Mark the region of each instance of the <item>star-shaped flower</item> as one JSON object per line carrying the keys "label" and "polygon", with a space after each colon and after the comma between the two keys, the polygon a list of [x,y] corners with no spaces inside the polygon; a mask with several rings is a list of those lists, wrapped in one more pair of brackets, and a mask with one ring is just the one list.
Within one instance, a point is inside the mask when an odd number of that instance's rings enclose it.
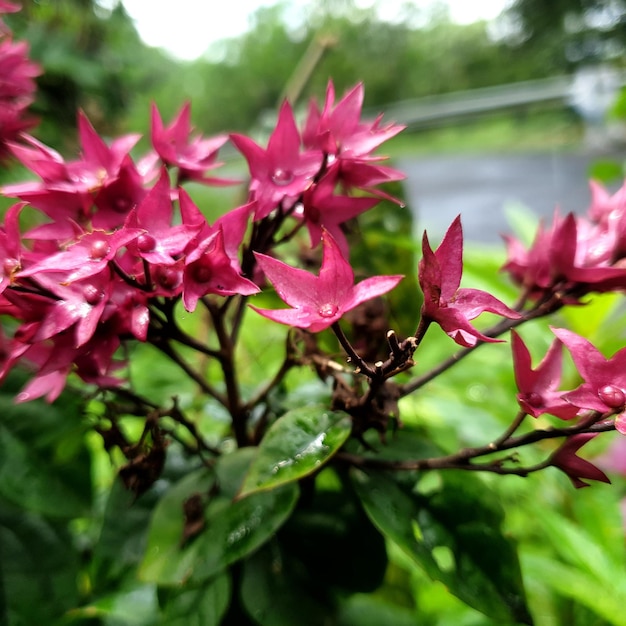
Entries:
{"label": "star-shaped flower", "polygon": [[579,409],[563,399],[563,392],[556,391],[561,382],[562,360],[562,344],[558,339],[553,342],[540,364],[533,370],[531,366],[531,359],[529,351],[519,335],[513,329],[512,333],[512,347],[515,378],[519,391],[517,398],[520,406],[527,414],[537,417],[546,413],[565,419],[572,419],[577,413]]}
{"label": "star-shaped flower", "polygon": [[311,102],[303,133],[304,142],[307,147],[318,148],[326,153],[345,158],[365,158],[385,141],[396,135],[406,127],[399,125],[391,124],[381,127],[381,115],[371,122],[360,121],[364,96],[363,84],[359,83],[349,91],[335,105],[335,91],[333,83],[329,80],[324,107],[321,112],[315,102]]}
{"label": "star-shaped flower", "polygon": [[195,310],[198,300],[205,295],[212,294],[227,296],[238,294],[243,295],[249,295],[259,292],[258,287],[250,280],[242,276],[234,267],[225,247],[223,230],[221,226],[217,231],[210,235],[190,252],[185,259],[183,283],[183,303],[187,311],[191,312]]}
{"label": "star-shaped flower", "polygon": [[301,152],[301,141],[291,106],[285,101],[281,108],[276,127],[269,140],[267,149],[263,149],[251,139],[245,136],[236,134],[231,135],[231,140],[244,156],[248,163],[252,180],[250,186],[257,204],[255,218],[259,220],[267,216],[285,199],[291,200],[291,204],[309,187],[315,175],[319,172],[322,162],[322,153],[318,150]]}
{"label": "star-shaped flower", "polygon": [[222,184],[227,185],[238,181],[205,176],[206,171],[221,166],[216,160],[219,149],[225,144],[228,139],[227,135],[220,135],[210,138],[204,138],[200,136],[192,136],[193,129],[190,121],[191,110],[190,103],[186,102],[174,119],[168,126],[164,126],[161,116],[155,104],[152,105],[151,116],[151,138],[154,149],[165,164],[179,167],[178,183],[189,180],[206,184]]}
{"label": "star-shaped flower", "polygon": [[170,196],[170,188],[168,172],[164,167],[157,182],[139,205],[131,211],[126,223],[126,227],[136,229],[139,233],[135,240],[130,244],[130,249],[140,257],[151,264],[172,265],[188,244],[201,230],[202,224],[191,225],[187,224],[180,224],[172,225],[173,219],[173,208]]}
{"label": "star-shaped flower", "polygon": [[626,418],[623,414],[626,404],[626,348],[621,349],[608,359],[594,346],[586,339],[567,329],[553,328],[553,332],[566,346],[570,352],[575,365],[584,382],[576,389],[565,394],[564,398],[578,408],[593,410],[602,413],[617,413],[616,429],[626,435]]}
{"label": "star-shaped flower", "polygon": [[255,255],[260,266],[282,300],[292,308],[275,310],[252,308],[262,315],[280,323],[317,332],[324,330],[340,319],[343,315],[363,302],[383,294],[394,288],[403,277],[399,275],[370,277],[355,285],[353,269],[342,255],[338,244],[326,230],[322,233],[323,256],[322,264],[318,277],[301,269],[294,268],[274,258],[260,254]]}
{"label": "star-shaped flower", "polygon": [[447,231],[440,245],[434,253],[431,248],[425,231],[423,238],[423,257],[419,264],[419,280],[424,296],[424,303],[422,307],[422,315],[424,319],[437,322],[446,333],[459,344],[466,347],[474,346],[478,341],[495,342],[500,340],[486,336],[473,327],[469,322],[485,311],[513,319],[518,319],[521,315],[493,296],[482,290],[459,288],[462,274],[463,235],[460,217],[457,217]]}

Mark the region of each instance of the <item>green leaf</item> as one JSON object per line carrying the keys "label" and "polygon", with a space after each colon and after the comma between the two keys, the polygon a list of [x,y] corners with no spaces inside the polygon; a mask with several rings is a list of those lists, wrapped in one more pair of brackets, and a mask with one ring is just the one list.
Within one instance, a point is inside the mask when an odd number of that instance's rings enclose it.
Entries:
{"label": "green leaf", "polygon": [[206,528],[195,544],[197,557],[190,580],[197,583],[213,576],[260,547],[282,526],[291,514],[298,498],[299,490],[295,483],[290,483],[269,491],[258,492],[235,501],[225,498],[217,498],[210,503],[206,511]]}
{"label": "green leaf", "polygon": [[165,626],[218,626],[229,604],[231,593],[231,584],[229,575],[224,574],[207,581],[204,585],[194,588],[185,588],[179,591],[173,592],[168,596],[164,605],[161,623]]}
{"label": "green leaf", "polygon": [[154,585],[144,584],[132,578],[116,585],[113,591],[87,605],[71,611],[71,618],[70,625],[76,619],[85,618],[90,625],[94,618],[102,618],[102,621],[95,622],[107,626],[153,626],[156,622],[158,612],[157,593]]}
{"label": "green leaf", "polygon": [[15,372],[7,378],[0,391],[0,495],[21,508],[34,512],[55,517],[76,517],[86,514],[91,504],[91,462],[85,443],[80,402],[69,394],[63,394],[59,400],[51,405],[41,400],[37,400],[24,404],[15,404],[14,397],[25,381],[25,375]]}
{"label": "green leaf", "polygon": [[341,490],[316,489],[297,509],[279,533],[280,545],[287,553],[300,561],[313,579],[322,581],[329,587],[336,587],[349,592],[372,592],[382,584],[388,562],[384,537],[373,525],[364,512],[350,485],[343,483]]}
{"label": "green leaf", "polygon": [[575,566],[570,566],[541,555],[522,554],[522,559],[524,571],[530,580],[540,580],[541,584],[549,587],[559,594],[587,607],[608,622],[616,626],[622,626],[624,622],[624,607],[626,603],[626,595],[622,592],[616,592],[610,584],[607,588],[607,584]]}
{"label": "green leaf", "polygon": [[194,494],[207,492],[216,481],[213,472],[203,468],[190,474],[168,489],[155,508],[150,526],[145,554],[138,574],[143,581],[165,585],[182,583],[191,575],[197,555],[197,541],[183,547],[182,542],[185,522],[183,507],[184,502]]}
{"label": "green leaf", "polygon": [[[176,585],[191,581],[196,584],[211,578],[267,541],[289,517],[298,497],[298,487],[293,483],[274,490],[261,492],[233,501],[234,494],[238,489],[255,451],[245,449],[226,456],[217,463],[215,474],[205,469],[200,469],[184,478],[169,489],[155,508],[149,532],[146,553],[138,573],[143,581],[164,585]],[[183,543],[185,523],[182,504],[193,495],[200,495],[205,501],[203,512],[204,524],[200,533]]]}
{"label": "green leaf", "polygon": [[[22,511],[0,499],[0,624],[52,624],[78,602],[77,579],[79,575],[79,555],[72,547],[72,538],[62,522],[46,519],[38,514]],[[10,616],[7,622],[2,622],[6,612]]]}
{"label": "green leaf", "polygon": [[241,491],[242,496],[288,483],[296,481],[320,469],[344,443],[350,434],[352,424],[350,416],[342,411],[329,411],[320,405],[304,406],[287,412],[270,427],[260,445],[258,454],[254,460],[245,478]]}
{"label": "green leaf", "polygon": [[338,617],[338,626],[352,626],[356,624],[360,626],[414,626],[416,622],[415,612],[409,609],[391,604],[383,599],[371,594],[353,594],[342,604]]}
{"label": "green leaf", "polygon": [[613,183],[622,179],[624,175],[624,163],[611,159],[597,159],[590,165],[588,173],[589,177],[605,184]]}
{"label": "green leaf", "polygon": [[309,576],[309,572],[298,563],[287,550],[281,550],[280,545],[273,542],[245,561],[241,586],[241,598],[243,606],[255,623],[264,626],[317,626],[334,622],[330,619],[335,610],[324,586],[324,581],[315,579]]}
{"label": "green leaf", "polygon": [[135,568],[143,558],[145,550],[150,519],[157,499],[153,489],[149,490],[137,499],[133,492],[125,488],[121,479],[117,477],[112,486],[106,503],[100,536],[93,549],[92,564],[94,586],[105,588],[113,581],[121,579],[126,572]]}
{"label": "green leaf", "polygon": [[353,482],[367,513],[379,530],[412,558],[432,579],[442,581],[451,592],[472,607],[503,623],[517,622],[527,624],[533,623],[526,605],[517,555],[513,545],[500,531],[503,515],[498,503],[492,498],[483,482],[465,473],[460,476],[447,473],[442,477],[442,488],[426,495],[414,492],[412,483],[403,484],[399,476],[353,471]]}
{"label": "green leaf", "polygon": [[[625,563],[625,557],[623,544],[614,545],[612,550],[604,549],[598,539],[584,528],[552,510],[541,507],[536,507],[531,504],[528,509],[528,513],[535,519],[536,529],[546,538],[563,560],[569,562],[578,571],[587,573],[601,585],[610,586],[614,596],[620,596],[626,604],[626,581],[623,576]],[[606,511],[606,516],[610,515],[610,511]]]}

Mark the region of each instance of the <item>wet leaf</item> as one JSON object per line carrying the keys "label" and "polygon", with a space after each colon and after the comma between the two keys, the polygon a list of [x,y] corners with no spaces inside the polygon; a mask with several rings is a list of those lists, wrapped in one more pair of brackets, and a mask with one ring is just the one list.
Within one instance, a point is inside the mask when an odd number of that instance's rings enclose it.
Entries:
{"label": "wet leaf", "polygon": [[165,626],[219,626],[230,601],[231,591],[231,583],[229,575],[223,574],[206,582],[206,584],[192,588],[185,588],[171,592],[164,603],[161,622]]}
{"label": "wet leaf", "polygon": [[253,461],[242,486],[240,495],[246,495],[296,481],[320,469],[345,442],[351,431],[351,417],[343,411],[329,411],[319,404],[295,409],[286,413],[271,426],[260,444],[258,454]]}
{"label": "wet leaf", "polygon": [[306,569],[301,566],[287,550],[282,550],[279,544],[272,543],[256,553],[244,563],[241,591],[241,599],[244,608],[257,624],[261,626],[316,626],[333,623],[332,618],[335,608],[324,587],[324,581],[314,579]]}
{"label": "wet leaf", "polygon": [[15,372],[3,384],[0,394],[0,495],[20,508],[52,517],[71,517],[84,515],[91,505],[91,461],[84,442],[84,428],[81,422],[81,406],[78,398],[66,392],[52,405],[40,400],[18,405],[12,400],[25,381],[24,374]]}
{"label": "wet leaf", "polygon": [[403,484],[400,479],[380,473],[367,473],[354,471],[352,481],[371,520],[387,538],[395,543],[434,579],[443,582],[452,593],[469,605],[501,623],[518,622],[524,624],[533,623],[526,605],[517,555],[513,543],[503,536],[500,527],[504,516],[498,504],[490,495],[485,484],[466,473],[459,477],[448,473],[442,478],[442,488],[426,495],[416,493],[411,484]]}
{"label": "wet leaf", "polygon": [[[77,579],[79,575],[80,561],[78,552],[72,549],[72,538],[63,522],[45,519],[42,515],[20,510],[0,499],[0,624],[51,624],[79,602]],[[8,621],[2,622],[5,615],[11,616]]]}
{"label": "wet leaf", "polygon": [[216,498],[205,511],[207,528],[191,547],[196,546],[197,557],[191,578],[192,582],[200,582],[213,576],[263,545],[281,527],[291,514],[298,498],[299,490],[294,482],[269,491],[258,492],[235,501],[225,498]]}
{"label": "wet leaf", "polygon": [[[170,488],[155,508],[150,528],[145,556],[139,571],[141,580],[162,585],[179,585],[188,581],[199,584],[214,576],[267,541],[291,514],[298,495],[297,485],[292,484],[269,491],[261,492],[233,501],[233,497],[254,454],[255,450],[240,450],[219,460],[214,473],[204,469],[197,470]],[[204,528],[192,538],[186,538],[184,503],[199,494],[204,500]]]}
{"label": "wet leaf", "polygon": [[139,569],[139,577],[146,582],[153,582],[164,585],[181,583],[191,575],[196,557],[196,543],[192,542],[183,545],[185,521],[184,512],[184,502],[197,493],[207,493],[216,480],[213,472],[203,468],[190,474],[171,487],[160,500],[153,513],[149,531],[145,555]]}

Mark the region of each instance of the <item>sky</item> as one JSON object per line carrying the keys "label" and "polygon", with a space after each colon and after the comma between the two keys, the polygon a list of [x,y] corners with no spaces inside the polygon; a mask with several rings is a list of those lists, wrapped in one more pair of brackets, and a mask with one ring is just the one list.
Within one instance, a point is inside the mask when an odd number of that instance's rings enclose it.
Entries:
{"label": "sky", "polygon": [[[211,44],[222,39],[233,37],[243,34],[248,29],[248,17],[259,7],[275,4],[276,0],[223,0],[218,3],[214,0],[177,0],[173,3],[166,0],[122,0],[125,8],[134,21],[140,35],[147,45],[163,48],[176,58],[183,60],[191,60],[202,55]],[[452,20],[458,23],[469,23],[482,19],[493,19],[505,8],[508,0],[446,0]],[[393,15],[406,0],[385,0],[385,14]],[[426,8],[434,0],[409,0],[408,4],[415,4],[421,8]],[[373,0],[358,0],[358,4],[364,6],[373,5]],[[302,5],[305,0],[291,0],[292,5]],[[106,5],[108,0],[103,0],[101,4]]]}

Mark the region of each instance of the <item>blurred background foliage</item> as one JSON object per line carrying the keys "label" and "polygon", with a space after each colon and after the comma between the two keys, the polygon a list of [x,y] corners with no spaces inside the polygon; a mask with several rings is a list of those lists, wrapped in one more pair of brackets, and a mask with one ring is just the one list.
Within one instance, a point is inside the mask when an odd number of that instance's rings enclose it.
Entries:
{"label": "blurred background foliage", "polygon": [[100,132],[146,131],[149,102],[155,100],[166,118],[171,117],[185,99],[193,100],[193,120],[204,132],[247,131],[261,121],[264,113],[273,111],[290,84],[304,72],[302,62],[321,56],[304,82],[302,98],[323,93],[328,77],[332,77],[339,93],[359,80],[367,84],[365,108],[377,108],[406,99],[547,77],[569,72],[583,64],[608,60],[624,66],[626,3],[619,0],[563,0],[546,4],[537,0],[517,0],[492,24],[483,21],[462,26],[453,22],[444,3],[425,10],[407,2],[403,21],[383,21],[378,7],[361,8],[352,0],[314,0],[304,5],[297,26],[289,18],[289,2],[259,8],[250,18],[250,29],[243,35],[211,44],[205,55],[194,61],[178,62],[160,49],[144,46],[122,2],[99,2],[95,0],[35,0],[25,3],[22,11],[5,18],[17,37],[30,41],[33,56],[46,70],[40,78],[38,98],[34,108],[44,121],[38,137],[57,146],[72,141],[76,107],[82,107]]}
{"label": "blurred background foliage", "polygon": [[[24,2],[21,13],[5,16],[17,39],[29,40],[33,58],[44,66],[33,111],[43,120],[35,136],[67,155],[75,148],[76,107],[84,109],[100,133],[147,132],[149,103],[154,100],[168,120],[187,98],[193,101],[193,122],[205,133],[259,128],[303,67],[302,60],[323,53],[303,87],[302,98],[322,95],[331,76],[339,93],[359,80],[366,84],[366,107],[376,109],[398,100],[558,75],[590,62],[608,61],[624,67],[626,2],[615,0],[516,0],[494,28],[483,22],[463,26],[452,23],[444,7],[425,15],[408,7],[405,22],[382,22],[373,9],[359,9],[351,0],[310,2],[305,25],[293,30],[286,18],[286,3],[260,9],[253,15],[248,33],[215,45],[204,58],[184,63],[143,44],[122,4],[107,9],[94,0],[41,0]],[[210,589],[197,588],[195,622],[160,614],[163,590],[138,578],[153,512],[161,495],[190,469],[188,460],[173,449],[163,479],[136,502],[118,487],[108,455],[80,412],[70,389],[52,408],[39,402],[16,408],[11,399],[24,381],[17,372],[0,391],[0,625],[77,624],[110,626],[217,623],[216,610],[229,600],[230,588],[219,578]],[[566,478],[550,471],[522,480],[516,477],[487,477],[483,482],[497,493],[506,513],[505,530],[518,543],[530,606],[540,626],[623,625],[625,554],[619,501],[625,492],[623,481],[574,492]],[[431,382],[418,397],[403,400],[404,423],[445,450],[484,442],[507,426],[515,412],[515,389],[508,344],[476,351],[462,366]],[[422,624],[433,626],[502,626],[456,600],[441,583],[432,583],[398,546],[390,544],[383,585],[374,593],[345,595],[337,624],[367,626]],[[372,246],[385,251],[375,257],[377,273],[407,273],[414,289],[417,246],[408,241],[410,214],[385,204],[385,213],[373,210],[359,254],[364,265]],[[587,334],[608,355],[623,346],[623,309],[607,296],[595,305],[569,311],[553,322]],[[134,375],[148,397],[194,396],[187,379],[165,365],[155,369],[153,352],[138,348]],[[483,288],[510,302],[515,291],[496,274],[504,256],[489,250],[466,250],[464,286]],[[268,359],[281,345],[257,319],[243,348],[253,361],[246,372],[251,388],[259,383]],[[434,333],[418,357],[423,371],[447,357],[455,348],[445,336]],[[545,323],[524,326],[523,335],[535,356],[544,353],[552,337]],[[287,379],[284,392],[294,402],[323,398],[328,390]],[[196,401],[199,421],[209,434],[219,426],[214,406]],[[203,191],[206,202],[232,202],[230,191]],[[433,490],[442,478],[434,472],[424,478]],[[523,462],[533,462],[543,450],[523,452]],[[286,581],[282,596],[300,598]],[[397,321],[405,313],[400,302],[391,313]],[[251,567],[267,557],[262,550],[251,562]]]}

